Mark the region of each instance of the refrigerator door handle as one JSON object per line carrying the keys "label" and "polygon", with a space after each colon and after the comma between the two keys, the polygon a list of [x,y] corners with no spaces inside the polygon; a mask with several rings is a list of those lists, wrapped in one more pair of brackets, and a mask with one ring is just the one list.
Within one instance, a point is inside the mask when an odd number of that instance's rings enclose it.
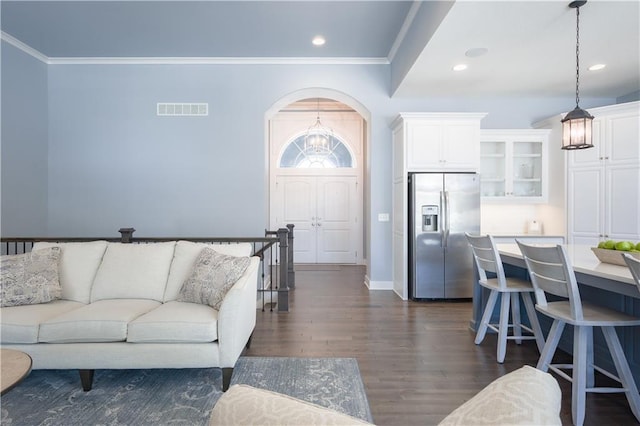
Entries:
{"label": "refrigerator door handle", "polygon": [[443,246],[446,250],[447,247],[448,239],[450,232],[450,211],[449,192],[444,190],[444,204],[445,208],[444,217],[445,224],[444,231],[444,242]]}
{"label": "refrigerator door handle", "polygon": [[440,216],[441,216],[439,225],[441,241],[441,247],[446,248],[445,222],[446,214],[446,200],[444,191],[440,191],[440,201],[441,209]]}

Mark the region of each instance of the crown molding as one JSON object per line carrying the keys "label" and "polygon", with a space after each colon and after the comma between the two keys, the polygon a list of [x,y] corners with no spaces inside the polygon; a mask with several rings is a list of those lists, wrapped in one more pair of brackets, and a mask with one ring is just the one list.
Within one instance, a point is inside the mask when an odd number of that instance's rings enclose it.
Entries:
{"label": "crown molding", "polygon": [[45,55],[3,31],[0,31],[0,39],[3,40],[13,46],[27,54],[44,63],[49,65],[49,58]]}
{"label": "crown molding", "polygon": [[1,30],[0,38],[13,46],[44,63],[51,65],[386,65],[390,63],[388,58],[330,57],[211,57],[48,57],[40,52]]}

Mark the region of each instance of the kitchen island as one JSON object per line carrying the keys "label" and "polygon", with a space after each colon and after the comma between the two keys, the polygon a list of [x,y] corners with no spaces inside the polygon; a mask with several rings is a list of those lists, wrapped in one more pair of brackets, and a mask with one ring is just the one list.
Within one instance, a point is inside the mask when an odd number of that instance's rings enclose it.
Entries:
{"label": "kitchen island", "polygon": [[[640,293],[627,267],[600,262],[588,246],[580,245],[564,245],[576,275],[582,300],[608,307],[623,312],[640,317]],[[640,327],[621,327],[617,330],[628,361],[637,383],[640,383]],[[528,274],[525,262],[516,244],[497,244],[503,262],[506,275],[528,279]],[[480,320],[489,292],[479,285],[476,280],[474,284],[473,313],[471,328],[475,330]],[[595,355],[596,363],[610,370],[615,371],[608,354],[599,358],[599,354],[607,353],[606,346],[600,331],[596,331],[594,335]],[[571,353],[572,343],[572,327],[566,326],[559,347],[566,352]],[[548,317],[538,313],[540,323],[546,336],[552,322]],[[497,309],[493,318],[499,318]]]}

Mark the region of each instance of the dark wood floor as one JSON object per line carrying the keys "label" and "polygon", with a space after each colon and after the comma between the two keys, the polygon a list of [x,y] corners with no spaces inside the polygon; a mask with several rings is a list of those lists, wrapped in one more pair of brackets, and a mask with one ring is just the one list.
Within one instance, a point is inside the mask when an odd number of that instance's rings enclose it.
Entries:
{"label": "dark wood floor", "polygon": [[[469,329],[471,302],[405,302],[389,291],[368,291],[364,285],[364,268],[351,265],[319,268],[299,267],[296,272],[296,289],[292,291],[289,313],[259,312],[249,356],[336,357],[355,357],[358,362],[375,422],[379,425],[434,425],[493,380],[526,364],[535,365],[539,356],[533,341],[526,341],[519,346],[509,341],[505,364],[495,362],[496,338],[490,334],[480,346],[474,344],[474,334]],[[588,394],[585,425],[616,425],[637,424],[622,394]],[[562,424],[571,424],[569,383],[559,378],[563,395],[562,410]]]}

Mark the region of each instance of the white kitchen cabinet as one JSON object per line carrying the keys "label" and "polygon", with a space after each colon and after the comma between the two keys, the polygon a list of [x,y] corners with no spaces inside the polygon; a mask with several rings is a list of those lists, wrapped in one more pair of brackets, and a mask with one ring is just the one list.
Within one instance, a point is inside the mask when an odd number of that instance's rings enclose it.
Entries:
{"label": "white kitchen cabinet", "polygon": [[477,172],[479,167],[479,123],[484,114],[451,113],[404,113],[394,123],[394,127],[401,126],[404,130],[406,169],[410,172],[434,172],[438,171],[467,172]]}
{"label": "white kitchen cabinet", "polygon": [[594,148],[569,152],[567,158],[567,174],[568,186],[567,197],[568,235],[569,243],[595,245],[604,239],[640,241],[640,101],[588,110],[595,118],[593,122]]}
{"label": "white kitchen cabinet", "polygon": [[480,157],[481,195],[484,202],[535,203],[545,203],[548,196],[548,159],[547,155],[549,130],[539,129],[509,129],[507,130],[481,130],[480,141]]}
{"label": "white kitchen cabinet", "polygon": [[393,138],[392,160],[393,194],[392,244],[393,248],[393,289],[403,299],[408,299],[408,176],[409,172],[477,172],[479,168],[480,121],[487,114],[481,113],[401,113],[392,124]]}

